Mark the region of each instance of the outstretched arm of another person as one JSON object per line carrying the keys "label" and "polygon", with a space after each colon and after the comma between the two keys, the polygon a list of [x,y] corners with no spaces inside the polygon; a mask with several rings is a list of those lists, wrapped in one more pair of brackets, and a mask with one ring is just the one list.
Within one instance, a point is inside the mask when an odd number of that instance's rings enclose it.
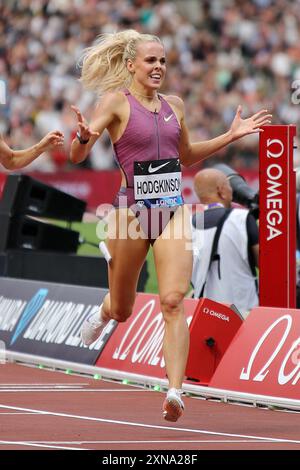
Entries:
{"label": "outstretched arm of another person", "polygon": [[272,115],[266,110],[261,110],[250,117],[245,119],[241,118],[242,107],[239,105],[235,116],[230,128],[227,132],[215,138],[205,141],[192,143],[190,142],[188,130],[185,123],[184,117],[183,102],[182,105],[182,111],[181,130],[182,128],[180,147],[180,155],[181,163],[186,166],[190,166],[203,160],[206,159],[224,147],[238,139],[249,134],[257,133],[262,131],[261,127],[271,122]]}
{"label": "outstretched arm of another person", "polygon": [[59,131],[52,131],[42,138],[38,143],[31,147],[23,150],[13,150],[6,144],[4,140],[0,136],[0,162],[6,169],[11,170],[17,170],[22,168],[29,164],[42,154],[44,152],[52,149],[63,144],[64,138],[63,134]]}
{"label": "outstretched arm of another person", "polygon": [[120,95],[116,92],[111,92],[102,97],[94,112],[90,123],[88,123],[80,111],[76,106],[70,106],[77,115],[78,133],[83,141],[89,141],[86,143],[81,143],[77,137],[74,138],[71,145],[70,158],[71,162],[76,164],[80,163],[86,159],[92,147],[100,136],[101,136],[104,130],[112,124],[114,120],[119,118],[118,114],[113,110],[117,110],[120,105]]}

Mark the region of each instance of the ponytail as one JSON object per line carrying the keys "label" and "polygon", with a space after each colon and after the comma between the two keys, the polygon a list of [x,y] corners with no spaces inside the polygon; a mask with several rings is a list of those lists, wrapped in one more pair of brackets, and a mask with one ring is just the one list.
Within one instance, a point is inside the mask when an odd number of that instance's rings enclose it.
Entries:
{"label": "ponytail", "polygon": [[134,60],[136,56],[136,51],[138,43],[144,41],[155,41],[161,43],[160,39],[156,36],[145,34],[141,34],[134,30],[130,29],[115,33],[107,33],[100,36],[94,45],[86,49],[83,56],[82,65],[82,71],[80,80],[86,89],[94,91],[99,95],[109,91],[115,91],[129,86],[132,78],[130,73],[127,68],[126,63],[128,59]]}

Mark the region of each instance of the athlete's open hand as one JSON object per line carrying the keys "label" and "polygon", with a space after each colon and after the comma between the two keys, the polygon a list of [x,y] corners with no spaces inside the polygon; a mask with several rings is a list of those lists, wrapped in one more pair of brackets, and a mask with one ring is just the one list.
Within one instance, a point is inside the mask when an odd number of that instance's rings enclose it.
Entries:
{"label": "athlete's open hand", "polygon": [[55,148],[63,145],[64,141],[64,137],[63,133],[57,130],[55,131],[49,132],[47,135],[42,138],[39,144],[43,152],[49,150],[51,150]]}
{"label": "athlete's open hand", "polygon": [[268,110],[262,110],[256,113],[250,117],[245,119],[241,118],[242,109],[241,105],[239,105],[235,116],[230,128],[230,131],[232,135],[233,140],[238,139],[246,135],[260,132],[264,131],[260,128],[263,126],[271,123],[272,114],[268,114]]}
{"label": "athlete's open hand", "polygon": [[71,109],[75,112],[77,116],[79,133],[82,139],[85,140],[89,140],[91,136],[99,137],[100,133],[92,130],[91,130],[88,123],[80,111],[76,106],[72,105],[71,104]]}

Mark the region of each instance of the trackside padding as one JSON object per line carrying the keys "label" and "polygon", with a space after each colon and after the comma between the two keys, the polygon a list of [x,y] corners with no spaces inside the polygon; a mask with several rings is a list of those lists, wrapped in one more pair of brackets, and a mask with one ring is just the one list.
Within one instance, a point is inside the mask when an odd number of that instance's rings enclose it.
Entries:
{"label": "trackside padding", "polygon": [[253,309],[239,330],[226,352],[208,386],[224,389],[276,397],[299,399],[300,395],[300,319],[299,310],[261,307]]}

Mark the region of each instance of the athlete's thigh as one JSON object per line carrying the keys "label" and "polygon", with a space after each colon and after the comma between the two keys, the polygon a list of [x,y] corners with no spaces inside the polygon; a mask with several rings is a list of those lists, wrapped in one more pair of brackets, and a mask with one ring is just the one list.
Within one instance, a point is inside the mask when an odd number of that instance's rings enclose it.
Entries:
{"label": "athlete's thigh", "polygon": [[161,298],[171,292],[178,292],[184,295],[189,289],[192,270],[192,248],[191,241],[190,218],[189,209],[185,206],[181,206],[176,212],[168,224],[163,232],[153,245],[154,257],[157,275],[159,292]]}
{"label": "athlete's thigh", "polygon": [[136,237],[137,233],[133,227],[139,225],[134,215],[126,209],[119,209],[115,211],[115,221],[109,220],[110,227],[115,224],[114,230],[108,230],[108,238],[106,242],[110,253],[112,257],[108,272],[109,278],[109,284],[112,306],[121,302],[132,305],[134,301],[140,272],[145,260],[150,244],[147,238]]}

